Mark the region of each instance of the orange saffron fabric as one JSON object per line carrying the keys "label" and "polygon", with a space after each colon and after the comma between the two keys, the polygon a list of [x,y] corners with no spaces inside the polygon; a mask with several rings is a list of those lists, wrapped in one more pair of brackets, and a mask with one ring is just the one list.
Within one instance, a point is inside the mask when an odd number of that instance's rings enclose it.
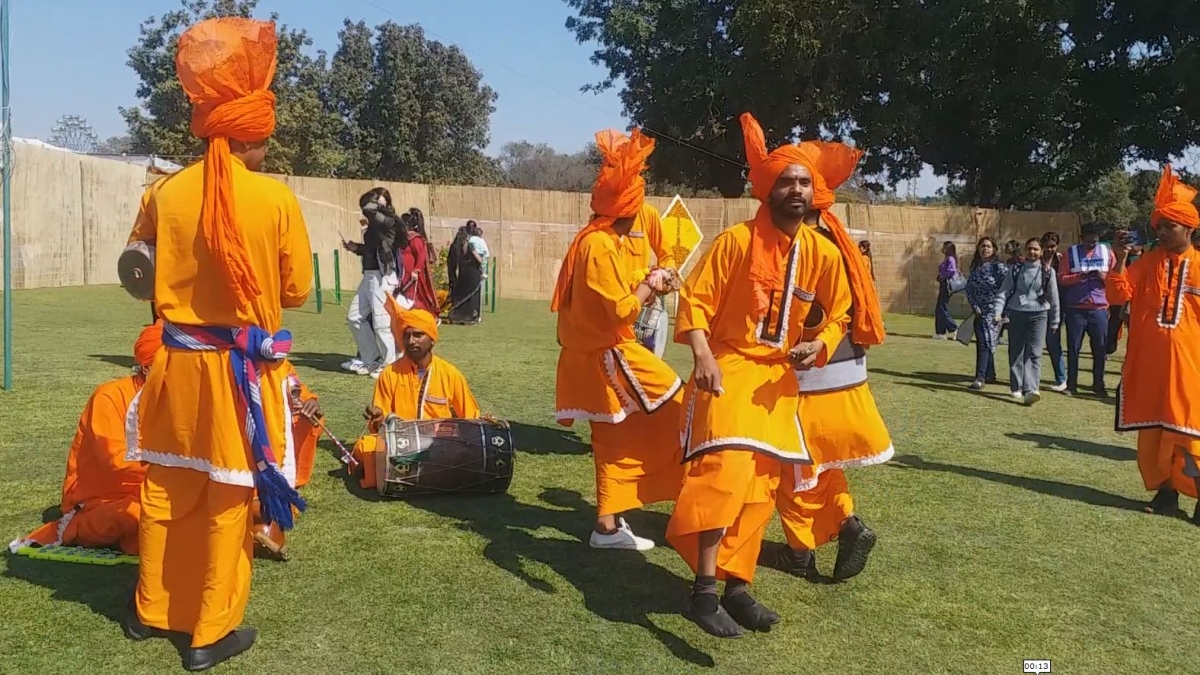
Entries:
{"label": "orange saffron fabric", "polygon": [[1200,226],[1200,212],[1193,203],[1197,195],[1197,190],[1180,182],[1168,164],[1164,167],[1155,198],[1155,209],[1151,216],[1151,223],[1155,225],[1164,220],[1176,223],[1193,229]]}
{"label": "orange saffron fabric", "polygon": [[396,302],[394,298],[388,297],[384,307],[393,320],[391,325],[393,336],[398,346],[403,344],[405,329],[410,328],[426,334],[436,343],[439,339],[438,320],[433,314],[426,310],[420,309],[405,310]]}
{"label": "orange saffron fabric", "polygon": [[234,17],[208,20],[195,25],[180,37],[176,59],[178,78],[193,108],[191,130],[196,137],[209,141],[204,160],[204,183],[201,229],[209,251],[217,262],[238,302],[243,307],[262,293],[245,243],[234,216],[233,171],[229,140],[260,142],[271,136],[275,128],[275,95],[268,89],[274,78],[277,62],[277,40],[274,23]]}
{"label": "orange saffron fabric", "polygon": [[643,135],[639,129],[634,129],[629,137],[615,130],[601,131],[596,136],[596,142],[602,157],[602,165],[592,192],[591,206],[594,216],[585,228],[576,235],[563,258],[551,304],[551,311],[556,312],[569,303],[579,243],[590,233],[611,226],[617,219],[639,216],[645,197],[645,181],[641,174],[645,169],[647,161],[655,146],[653,139]]}
{"label": "orange saffron fabric", "polygon": [[163,324],[161,319],[143,330],[137,339],[134,346],[135,363],[142,368],[149,368],[158,352],[163,346],[162,340]]}

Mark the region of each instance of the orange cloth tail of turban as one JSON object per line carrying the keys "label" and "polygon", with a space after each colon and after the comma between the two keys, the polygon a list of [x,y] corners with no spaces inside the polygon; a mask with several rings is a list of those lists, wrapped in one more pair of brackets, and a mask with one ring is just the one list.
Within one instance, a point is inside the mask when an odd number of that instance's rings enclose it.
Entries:
{"label": "orange cloth tail of turban", "polygon": [[438,319],[429,311],[422,309],[405,310],[392,297],[388,297],[384,307],[392,319],[391,329],[398,348],[402,350],[405,328],[411,328],[429,335],[435,343],[439,341]]}
{"label": "orange cloth tail of turban", "polygon": [[160,320],[142,330],[135,343],[134,350],[135,363],[144,369],[148,369],[152,364],[157,353],[163,346],[162,336],[163,332],[163,322]]}
{"label": "orange cloth tail of turban", "polygon": [[842,143],[809,141],[799,144],[801,152],[810,157],[817,173],[821,175],[827,187],[826,194],[814,198],[813,208],[822,212],[821,217],[831,234],[845,262],[855,311],[851,329],[851,338],[857,345],[870,346],[882,344],[886,334],[880,305],[873,278],[856,243],[851,237],[845,225],[831,210],[833,203],[833,191],[851,177],[863,153]]}
{"label": "orange cloth tail of turban", "polygon": [[230,139],[249,143],[265,141],[275,130],[275,96],[269,89],[275,74],[277,62],[277,39],[274,23],[241,18],[218,18],[204,21],[193,26],[180,37],[176,60],[177,76],[193,108],[191,130],[194,135],[209,142],[204,158],[205,168],[201,229],[210,253],[226,275],[239,307],[243,307],[261,294],[241,233],[234,217]]}
{"label": "orange cloth tail of turban", "polygon": [[1200,213],[1194,203],[1197,194],[1197,190],[1180,182],[1171,167],[1168,165],[1164,167],[1155,198],[1155,209],[1151,216],[1151,225],[1157,225],[1160,221],[1167,220],[1194,229],[1200,226]]}
{"label": "orange cloth tail of turban", "polygon": [[568,304],[578,248],[583,238],[592,232],[611,225],[618,219],[638,216],[645,199],[645,181],[641,174],[646,168],[646,163],[655,146],[654,140],[642,134],[640,129],[634,129],[629,137],[614,129],[596,133],[596,143],[602,158],[602,166],[592,191],[591,206],[594,215],[586,227],[576,235],[563,258],[551,304],[551,311],[556,312]]}

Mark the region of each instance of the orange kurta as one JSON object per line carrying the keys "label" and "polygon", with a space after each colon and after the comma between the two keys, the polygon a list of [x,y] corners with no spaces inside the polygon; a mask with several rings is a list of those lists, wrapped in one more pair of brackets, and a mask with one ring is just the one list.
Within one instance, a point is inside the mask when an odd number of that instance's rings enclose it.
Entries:
{"label": "orange kurta", "polygon": [[1200,360],[1196,356],[1196,346],[1200,341],[1200,253],[1193,248],[1180,255],[1171,253],[1160,247],[1152,250],[1120,273],[1110,271],[1106,280],[1107,299],[1114,304],[1130,303],[1129,336],[1121,384],[1118,389],[1116,428],[1120,431],[1139,430],[1138,463],[1147,490],[1157,490],[1169,481],[1176,453],[1187,453],[1192,461],[1200,463],[1200,373]]}
{"label": "orange kurta", "polygon": [[[434,355],[423,379],[418,372],[417,367],[410,358],[399,359],[384,370],[377,381],[371,406],[381,409],[385,416],[391,414],[406,420],[439,419],[479,419],[481,410],[469,387],[466,379],[458,369],[446,360]],[[354,446],[353,453],[363,469],[362,488],[374,488],[377,484],[375,454],[379,449],[377,435],[368,434],[361,437]]]}
{"label": "orange kurta", "polygon": [[773,290],[769,314],[759,323],[753,319],[754,295],[748,269],[752,222],[745,222],[721,233],[691,273],[681,292],[676,320],[676,341],[686,344],[686,335],[694,330],[704,330],[722,375],[724,394],[718,396],[696,391],[691,383],[686,390],[683,435],[686,457],[727,448],[752,449],[791,463],[811,463],[812,459],[797,416],[799,387],[786,353],[799,340],[804,323],[814,302],[825,308],[829,318],[815,338],[826,346],[818,356],[817,365],[823,366],[846,334],[848,324],[849,290],[838,249],[824,237],[803,226],[793,242],[781,241],[777,254],[786,260],[786,287]]}
{"label": "orange kurta", "polygon": [[629,236],[622,237],[607,225],[587,234],[577,243],[575,269],[570,288],[571,303],[558,311],[558,339],[561,347],[556,380],[556,420],[569,427],[577,420],[587,420],[591,424],[599,516],[619,514],[652,503],[676,498],[683,474],[678,437],[681,381],[668,365],[635,340],[633,326],[641,309],[630,275],[647,262],[636,255],[627,258]]}
{"label": "orange kurta", "polygon": [[[242,310],[238,308],[214,259],[204,246],[197,246],[204,172],[204,163],[194,163],[159,184],[141,210],[129,241],[142,241],[156,245],[155,303],[159,316],[169,323],[194,326],[235,326],[256,325],[273,334],[282,328],[282,308],[303,306],[312,285],[312,257],[305,223],[298,202],[286,184],[248,170],[240,160],[233,158],[232,172],[237,221],[263,293]],[[232,385],[228,353],[166,349],[159,354],[150,372],[141,403],[142,460],[206,472],[213,481],[253,488],[251,460]],[[269,362],[258,365],[269,437],[277,456],[285,446],[291,416],[286,394],[288,367],[285,362]]]}
{"label": "orange kurta", "polygon": [[80,418],[69,453],[60,506],[63,516],[56,521],[46,524],[26,537],[9,545],[13,551],[28,545],[76,545],[88,547],[117,547],[131,555],[138,555],[139,494],[145,471],[143,463],[127,460],[127,415],[142,385],[141,376],[130,376],[99,385],[89,399]]}
{"label": "orange kurta", "polygon": [[635,285],[641,282],[647,272],[653,267],[677,268],[677,262],[670,242],[666,241],[662,228],[660,215],[656,208],[649,204],[643,204],[627,235],[621,239],[619,247],[626,274],[626,279]]}

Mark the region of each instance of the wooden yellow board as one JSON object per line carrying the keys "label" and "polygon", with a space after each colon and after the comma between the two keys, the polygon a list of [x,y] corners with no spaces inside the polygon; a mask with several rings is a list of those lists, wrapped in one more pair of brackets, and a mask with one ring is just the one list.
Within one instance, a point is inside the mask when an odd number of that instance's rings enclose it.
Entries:
{"label": "wooden yellow board", "polygon": [[677,267],[682,270],[690,259],[699,248],[703,240],[703,235],[698,224],[679,195],[676,195],[662,214],[663,237],[672,250]]}

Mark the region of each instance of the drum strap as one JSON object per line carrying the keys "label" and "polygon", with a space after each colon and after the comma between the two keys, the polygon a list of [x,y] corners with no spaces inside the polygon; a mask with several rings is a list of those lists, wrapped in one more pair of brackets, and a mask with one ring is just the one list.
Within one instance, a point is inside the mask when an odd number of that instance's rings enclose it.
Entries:
{"label": "drum strap", "polygon": [[260,501],[262,518],[265,523],[278,523],[283,530],[290,530],[294,524],[292,508],[305,511],[305,502],[289,484],[280,470],[271,446],[262,405],[261,387],[256,363],[284,360],[291,351],[292,337],[289,331],[281,331],[273,335],[256,326],[237,328],[202,326],[184,326],[164,321],[163,342],[166,348],[187,351],[229,351],[232,374],[238,394],[237,403],[255,463],[255,484]]}

